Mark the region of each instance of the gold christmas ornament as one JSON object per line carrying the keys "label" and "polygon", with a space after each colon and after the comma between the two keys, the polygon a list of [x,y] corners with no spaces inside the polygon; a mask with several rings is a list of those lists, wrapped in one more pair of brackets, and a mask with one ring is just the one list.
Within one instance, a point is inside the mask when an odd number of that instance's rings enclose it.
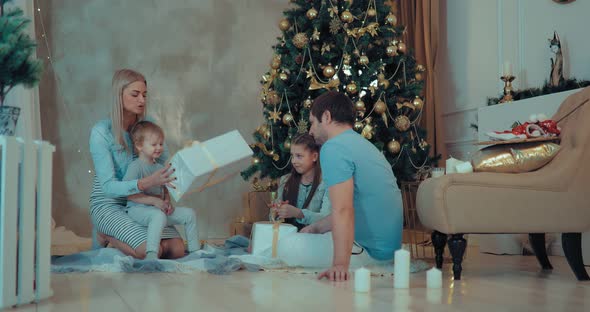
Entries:
{"label": "gold christmas ornament", "polygon": [[421,72],[425,72],[426,70],[427,69],[423,66],[425,65],[420,64],[419,63],[416,67],[417,70]]}
{"label": "gold christmas ornament", "polygon": [[266,99],[266,103],[269,105],[275,106],[280,103],[280,97],[276,91],[272,90],[268,92]]}
{"label": "gold christmas ornament", "polygon": [[367,11],[367,15],[370,17],[372,17],[376,16],[376,12],[377,13],[375,9],[372,8]]}
{"label": "gold christmas ornament", "polygon": [[404,115],[399,115],[401,116],[396,117],[394,123],[395,121],[395,128],[400,131],[403,132],[407,131],[410,127],[411,123],[408,117]]}
{"label": "gold christmas ornament", "polygon": [[387,150],[392,154],[397,154],[400,152],[401,148],[401,146],[399,142],[394,139],[387,143]]}
{"label": "gold christmas ornament", "polygon": [[341,20],[345,23],[349,23],[353,21],[353,16],[351,12],[347,10],[343,12],[342,12],[341,16]]}
{"label": "gold christmas ornament", "polygon": [[272,60],[270,64],[272,69],[279,69],[281,64],[281,60],[280,56],[276,55],[275,55]]}
{"label": "gold christmas ornament", "polygon": [[343,56],[343,61],[344,65],[350,65],[351,56],[349,54],[345,53]]}
{"label": "gold christmas ornament", "polygon": [[421,72],[417,72],[415,75],[415,79],[418,81],[422,81],[424,78],[422,73]]}
{"label": "gold christmas ornament", "polygon": [[317,28],[315,28],[313,33],[312,36],[312,40],[315,41],[319,41],[320,39],[320,33]]}
{"label": "gold christmas ornament", "polygon": [[388,88],[390,84],[388,80],[386,79],[384,74],[382,73],[381,72],[378,76],[378,82],[379,86],[381,86],[385,89],[387,89]]}
{"label": "gold christmas ornament", "polygon": [[275,123],[279,120],[281,119],[280,114],[280,112],[276,111],[276,107],[275,106],[275,110],[270,112],[268,117],[269,121],[273,121]]}
{"label": "gold christmas ornament", "polygon": [[367,56],[366,55],[362,55],[359,60],[359,63],[364,66],[366,66],[369,62],[369,60]]}
{"label": "gold christmas ornament", "polygon": [[323,75],[327,78],[330,78],[334,76],[335,72],[334,66],[333,68],[331,64],[328,64],[328,66],[324,67],[323,71]]}
{"label": "gold christmas ornament", "polygon": [[421,143],[420,141],[419,145],[422,150],[424,150],[430,145],[423,139],[421,139]]}
{"label": "gold christmas ornament", "polygon": [[392,26],[396,26],[397,22],[397,18],[393,13],[389,13],[386,17],[386,23],[392,25]]}
{"label": "gold christmas ornament", "polygon": [[375,113],[380,115],[384,113],[387,109],[387,105],[381,100],[379,100],[375,103],[374,108]]}
{"label": "gold christmas ornament", "polygon": [[293,117],[290,113],[285,113],[282,119],[282,120],[285,125],[289,125],[294,120]]}
{"label": "gold christmas ornament", "polygon": [[304,99],[303,106],[306,109],[310,109],[313,103],[311,99],[309,98],[305,100]]}
{"label": "gold christmas ornament", "polygon": [[290,150],[291,146],[291,140],[287,139],[289,140],[286,140],[283,144],[284,148],[288,150]]}
{"label": "gold christmas ornament", "polygon": [[355,83],[353,82],[346,86],[346,90],[349,94],[353,95],[357,93],[357,87]]}
{"label": "gold christmas ornament", "polygon": [[272,135],[271,130],[267,128],[264,133],[263,136],[267,141],[271,136]]}
{"label": "gold christmas ornament", "polygon": [[423,106],[424,102],[423,101],[420,97],[416,96],[412,103],[417,110],[421,110]]}
{"label": "gold christmas ornament", "polygon": [[372,124],[371,126],[371,118],[369,117],[367,117],[365,126],[364,127],[362,130],[361,135],[367,139],[370,140],[373,138],[374,132],[374,128]]}
{"label": "gold christmas ornament", "polygon": [[279,78],[283,81],[289,80],[288,79],[288,75],[284,72],[283,72],[279,74]]}
{"label": "gold christmas ornament", "polygon": [[287,31],[291,26],[290,22],[286,19],[282,19],[279,23],[279,28],[283,31]]}
{"label": "gold christmas ornament", "polygon": [[398,48],[398,52],[402,54],[405,54],[407,51],[407,47],[405,43],[401,42],[400,43],[399,42],[397,46]]}
{"label": "gold christmas ornament", "polygon": [[303,133],[307,133],[309,129],[309,122],[306,120],[302,118],[301,118],[298,123],[297,126],[298,131],[297,132],[301,134]]}
{"label": "gold christmas ornament", "polygon": [[390,45],[386,47],[386,53],[388,56],[393,57],[397,55],[397,46],[394,45]]}
{"label": "gold christmas ornament", "polygon": [[355,102],[355,110],[359,112],[364,112],[366,111],[366,107],[364,102],[362,100],[358,100],[360,101]]}
{"label": "gold christmas ornament", "polygon": [[354,125],[354,130],[358,132],[359,132],[363,129],[364,125],[362,122],[358,121],[356,121]]}
{"label": "gold christmas ornament", "polygon": [[261,160],[257,157],[253,157],[252,160],[252,164],[255,165],[260,164]]}
{"label": "gold christmas ornament", "polygon": [[315,19],[318,15],[318,11],[316,9],[312,8],[306,12],[307,19],[311,20]]}
{"label": "gold christmas ornament", "polygon": [[295,47],[302,49],[308,44],[309,40],[306,34],[304,33],[298,33],[293,37],[292,41]]}

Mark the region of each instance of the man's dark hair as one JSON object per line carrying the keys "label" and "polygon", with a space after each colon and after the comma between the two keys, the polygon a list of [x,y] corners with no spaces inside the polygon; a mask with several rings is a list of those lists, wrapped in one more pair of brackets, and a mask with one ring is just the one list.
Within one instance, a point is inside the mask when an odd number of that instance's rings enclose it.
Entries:
{"label": "man's dark hair", "polygon": [[354,113],[352,101],[344,94],[334,91],[329,91],[316,98],[311,109],[311,114],[321,122],[322,116],[325,111],[329,111],[333,120],[338,123],[352,125],[354,124]]}

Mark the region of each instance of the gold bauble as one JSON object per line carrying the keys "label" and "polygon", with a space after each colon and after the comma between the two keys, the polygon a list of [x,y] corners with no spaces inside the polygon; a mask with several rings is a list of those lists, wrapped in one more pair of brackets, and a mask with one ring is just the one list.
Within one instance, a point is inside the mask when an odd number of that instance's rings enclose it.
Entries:
{"label": "gold bauble", "polygon": [[354,126],[354,130],[358,132],[362,130],[364,126],[364,124],[362,122],[358,121],[356,122],[355,122]]}
{"label": "gold bauble", "polygon": [[308,44],[309,40],[306,34],[304,33],[298,33],[293,37],[292,41],[295,47],[302,49]]}
{"label": "gold bauble", "polygon": [[416,96],[412,103],[417,110],[421,110],[423,106],[424,103],[422,99],[419,98],[421,97]]}
{"label": "gold bauble", "polygon": [[406,131],[410,128],[411,124],[411,123],[408,117],[404,115],[401,115],[395,118],[395,128],[400,131],[402,132]]}
{"label": "gold bauble", "polygon": [[366,107],[364,102],[360,100],[355,103],[355,110],[360,112],[364,112],[366,111]]}
{"label": "gold bauble", "polygon": [[272,69],[279,69],[281,64],[281,60],[280,56],[276,55],[275,55],[272,60],[270,64]]}
{"label": "gold bauble", "polygon": [[351,94],[353,95],[357,93],[357,87],[355,83],[353,82],[351,83],[346,86],[346,91]]}
{"label": "gold bauble", "polygon": [[387,89],[388,88],[390,84],[389,80],[386,79],[384,74],[382,73],[381,72],[378,76],[378,82],[379,86],[381,86],[385,89]]}
{"label": "gold bauble", "polygon": [[290,150],[291,146],[291,142],[290,140],[286,140],[283,144],[284,148],[288,150]]}
{"label": "gold bauble", "polygon": [[424,65],[420,64],[418,64],[416,68],[418,71],[422,72],[426,71],[426,69]]}
{"label": "gold bauble", "polygon": [[334,76],[335,75],[335,71],[334,67],[331,66],[331,64],[327,65],[329,66],[324,67],[323,71],[323,75],[327,78],[330,78]]}
{"label": "gold bauble", "polygon": [[362,65],[367,65],[369,62],[369,60],[367,56],[366,55],[362,55],[359,60],[359,63]]}
{"label": "gold bauble", "polygon": [[313,103],[311,99],[307,98],[309,99],[304,100],[303,105],[305,109],[310,109]]}
{"label": "gold bauble", "polygon": [[343,12],[342,12],[341,16],[341,20],[345,23],[349,23],[353,21],[353,16],[351,12],[347,10]]}
{"label": "gold bauble", "polygon": [[391,25],[394,26],[397,24],[397,18],[393,13],[389,13],[386,18],[386,23]]}
{"label": "gold bauble", "polygon": [[390,153],[394,154],[398,154],[400,152],[401,148],[401,146],[399,142],[394,139],[393,140],[387,143],[387,149]]}
{"label": "gold bauble", "polygon": [[270,129],[266,129],[263,135],[264,138],[268,140],[271,136],[272,134]]}
{"label": "gold bauble", "polygon": [[379,100],[375,103],[374,108],[375,113],[380,115],[386,112],[387,108],[387,105],[381,100]]}
{"label": "gold bauble", "polygon": [[312,8],[307,11],[306,15],[309,20],[311,20],[315,19],[318,15],[318,11],[316,9]]}
{"label": "gold bauble", "polygon": [[386,47],[386,53],[388,56],[393,57],[397,55],[397,46],[394,45],[390,45]]}
{"label": "gold bauble", "polygon": [[252,164],[255,165],[260,164],[261,160],[257,157],[252,157]]}
{"label": "gold bauble", "polygon": [[417,72],[415,75],[416,80],[418,81],[422,81],[424,78],[422,73],[421,72]]}
{"label": "gold bauble", "polygon": [[376,16],[376,12],[377,13],[375,9],[372,8],[367,11],[367,15],[370,17],[372,17]]}
{"label": "gold bauble", "polygon": [[291,26],[291,25],[288,19],[282,19],[279,23],[279,28],[283,31],[287,31]]}
{"label": "gold bauble", "polygon": [[399,42],[397,46],[398,48],[398,52],[402,54],[405,54],[407,51],[407,47],[405,43],[401,42],[400,43]]}
{"label": "gold bauble", "polygon": [[369,140],[371,140],[373,137],[374,133],[374,129],[373,125],[370,124],[370,118],[368,118],[366,124],[362,130],[361,135],[365,138]]}
{"label": "gold bauble", "polygon": [[289,80],[288,79],[288,75],[286,73],[282,72],[281,74],[280,72],[279,78],[283,81]]}
{"label": "gold bauble", "polygon": [[276,106],[280,101],[280,97],[276,91],[272,90],[270,91],[269,91],[267,95],[266,102],[269,105]]}
{"label": "gold bauble", "polygon": [[285,115],[284,113],[282,120],[285,125],[289,125],[292,121],[293,123],[293,117],[290,113],[286,113]]}

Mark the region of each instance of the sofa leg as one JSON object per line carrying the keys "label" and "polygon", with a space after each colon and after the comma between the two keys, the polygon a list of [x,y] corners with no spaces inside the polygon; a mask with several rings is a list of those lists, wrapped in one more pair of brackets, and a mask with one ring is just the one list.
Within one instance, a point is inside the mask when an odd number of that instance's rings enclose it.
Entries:
{"label": "sofa leg", "polygon": [[529,236],[529,240],[536,257],[541,266],[543,270],[552,270],[553,268],[548,258],[546,249],[545,238],[545,233],[530,233]]}
{"label": "sofa leg", "polygon": [[562,233],[562,245],[565,256],[572,270],[579,281],[586,281],[590,279],[585,269],[583,261],[581,245],[581,233]]}
{"label": "sofa leg", "polygon": [[447,235],[437,231],[433,231],[431,235],[431,238],[433,245],[435,253],[435,260],[436,266],[438,269],[442,269],[443,261],[444,248],[445,248],[447,240]]}
{"label": "sofa leg", "polygon": [[454,280],[461,280],[462,263],[465,250],[467,245],[467,241],[463,238],[463,234],[453,234],[448,241],[449,248],[453,259],[453,266]]}

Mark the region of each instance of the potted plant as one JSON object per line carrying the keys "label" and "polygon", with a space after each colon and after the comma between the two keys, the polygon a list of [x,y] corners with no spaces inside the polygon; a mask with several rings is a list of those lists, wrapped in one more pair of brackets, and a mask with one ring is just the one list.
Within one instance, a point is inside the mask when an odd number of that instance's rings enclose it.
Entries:
{"label": "potted plant", "polygon": [[14,8],[6,9],[4,5],[13,0],[0,0],[0,135],[14,135],[18,118],[20,111],[20,107],[5,106],[6,95],[16,86],[22,85],[26,88],[34,87],[39,81],[41,73],[41,62],[34,57],[36,46],[35,42],[27,33],[26,28],[30,22],[24,15],[22,10],[18,7]]}

